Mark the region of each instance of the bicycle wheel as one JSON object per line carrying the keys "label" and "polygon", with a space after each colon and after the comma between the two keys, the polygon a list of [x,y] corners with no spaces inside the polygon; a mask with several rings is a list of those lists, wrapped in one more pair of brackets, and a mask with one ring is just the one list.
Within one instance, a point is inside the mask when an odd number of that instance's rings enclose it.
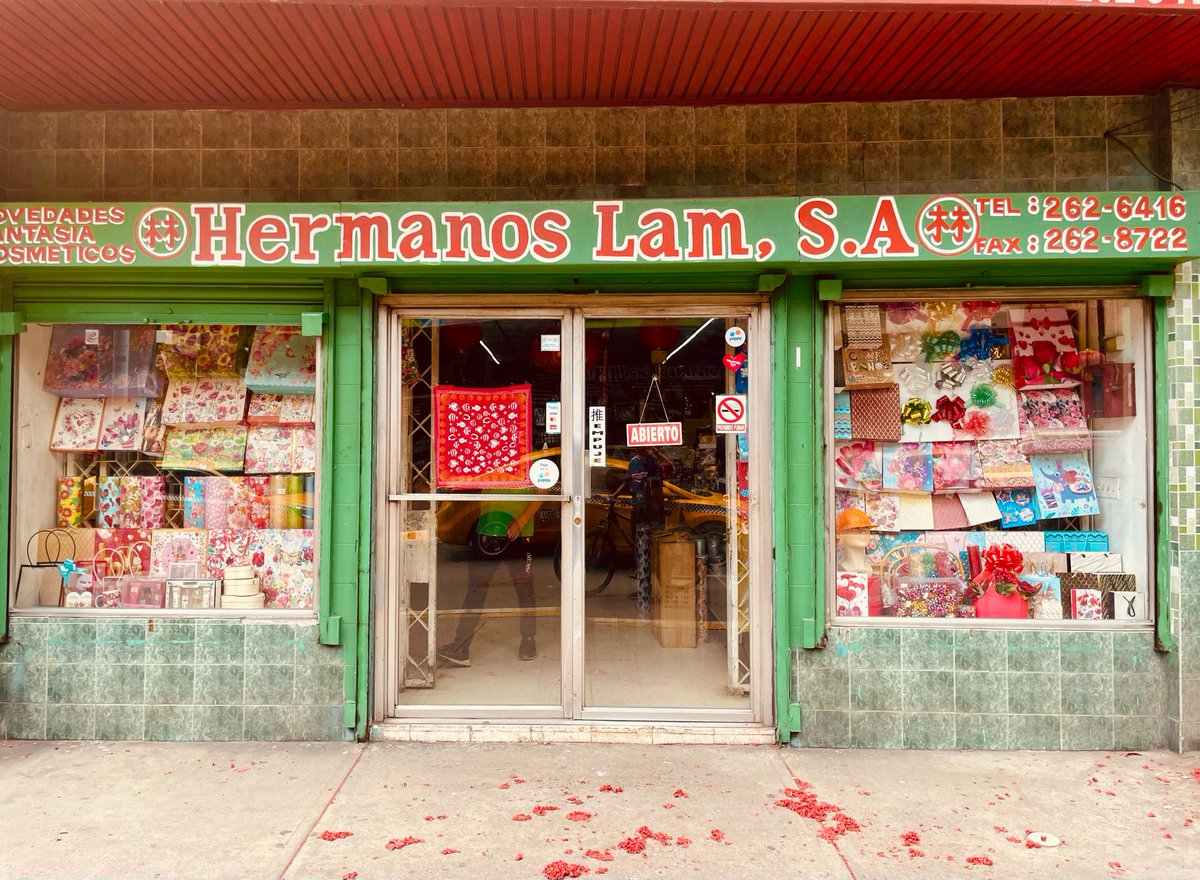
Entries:
{"label": "bicycle wheel", "polygon": [[585,596],[592,597],[600,594],[611,583],[616,567],[616,555],[614,542],[607,529],[594,529],[585,534]]}

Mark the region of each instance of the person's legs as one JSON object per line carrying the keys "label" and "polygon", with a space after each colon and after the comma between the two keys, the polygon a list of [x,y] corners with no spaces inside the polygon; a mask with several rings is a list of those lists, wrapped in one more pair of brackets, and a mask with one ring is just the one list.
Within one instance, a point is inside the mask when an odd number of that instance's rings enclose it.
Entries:
{"label": "person's legs", "polygon": [[518,652],[519,660],[531,660],[536,658],[536,618],[533,613],[536,603],[533,585],[532,571],[533,555],[527,544],[523,560],[513,560],[513,567],[519,569],[513,572],[513,581],[518,603],[523,611],[520,620],[521,641]]}
{"label": "person's legs", "polygon": [[483,622],[480,612],[484,604],[490,585],[500,571],[503,561],[499,559],[478,559],[471,557],[468,562],[467,569],[468,582],[462,608],[464,613],[459,620],[453,640],[442,644],[439,648],[439,654],[443,661],[451,665],[470,666],[469,658],[471,641]]}

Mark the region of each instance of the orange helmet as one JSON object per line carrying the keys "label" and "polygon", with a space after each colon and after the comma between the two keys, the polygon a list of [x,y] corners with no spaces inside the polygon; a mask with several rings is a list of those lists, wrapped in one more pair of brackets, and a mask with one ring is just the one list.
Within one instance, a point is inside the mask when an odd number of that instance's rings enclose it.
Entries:
{"label": "orange helmet", "polygon": [[873,525],[866,513],[861,508],[849,508],[839,513],[835,522],[835,532],[840,533],[848,530],[865,529],[870,529]]}

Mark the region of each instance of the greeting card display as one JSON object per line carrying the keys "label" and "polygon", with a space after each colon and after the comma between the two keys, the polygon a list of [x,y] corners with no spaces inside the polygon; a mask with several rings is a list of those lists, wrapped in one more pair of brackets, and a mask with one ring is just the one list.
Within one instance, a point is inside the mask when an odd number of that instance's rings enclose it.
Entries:
{"label": "greeting card display", "polygon": [[1034,474],[1039,519],[1052,519],[1098,514],[1099,510],[1090,468],[1083,454],[1067,453],[1060,455],[1033,455],[1030,459]]}
{"label": "greeting card display", "polygon": [[501,388],[462,388],[451,386],[435,386],[433,390],[435,423],[434,438],[436,453],[435,481],[437,486],[464,488],[519,488],[529,486],[528,457],[532,447],[531,386],[526,384]]}
{"label": "greeting card display", "polygon": [[841,616],[868,616],[868,575],[863,572],[837,571],[835,592],[836,600],[836,615]]}
{"label": "greeting card display", "polygon": [[67,452],[95,452],[98,448],[104,408],[104,400],[63,397],[59,402],[53,428],[49,447],[52,451]]}
{"label": "greeting card display", "polygon": [[1012,322],[1012,347],[1015,381],[1017,389],[1050,387],[1079,384],[1080,362],[1074,330],[1065,308],[1030,307],[1009,309]]}
{"label": "greeting card display", "polygon": [[882,445],[869,440],[861,440],[835,444],[834,453],[835,485],[840,488],[857,488],[876,492],[882,485]]}
{"label": "greeting card display", "polygon": [[991,488],[1034,487],[1033,470],[1028,455],[1021,450],[1018,442],[1013,440],[992,440],[979,442],[976,446],[980,466],[981,476],[976,485]]}
{"label": "greeting card display", "polygon": [[313,395],[316,390],[317,337],[303,336],[297,327],[260,327],[255,330],[244,377],[245,386],[255,392],[290,394],[296,393]]}
{"label": "greeting card display", "polygon": [[140,398],[107,398],[104,403],[99,444],[99,449],[117,451],[138,451],[142,447],[144,424],[144,417],[147,401]]}
{"label": "greeting card display", "polygon": [[842,348],[841,355],[845,388],[885,387],[893,382],[892,364],[888,342],[885,336],[878,348]]}
{"label": "greeting card display", "polygon": [[978,460],[974,443],[934,442],[932,446],[933,474],[933,489],[938,492],[971,488],[980,476]]}
{"label": "greeting card display", "polygon": [[865,511],[873,526],[873,531],[884,532],[900,532],[900,496],[895,494],[879,493],[867,493]]}
{"label": "greeting card display", "polygon": [[151,544],[151,553],[150,574],[163,577],[176,576],[171,566],[183,563],[193,563],[197,570],[204,564],[207,545],[207,532],[202,529],[162,529],[154,531]]}

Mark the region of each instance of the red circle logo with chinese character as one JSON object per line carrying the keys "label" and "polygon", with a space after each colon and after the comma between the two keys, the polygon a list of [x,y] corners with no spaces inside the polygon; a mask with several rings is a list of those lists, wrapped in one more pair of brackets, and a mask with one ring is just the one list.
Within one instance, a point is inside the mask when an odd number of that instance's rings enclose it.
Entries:
{"label": "red circle logo with chinese character", "polygon": [[979,235],[980,220],[972,204],[958,196],[939,196],[931,199],[923,206],[917,217],[916,232],[923,246],[933,254],[941,256],[955,256],[970,249]]}
{"label": "red circle logo with chinese character", "polygon": [[158,260],[167,260],[179,256],[185,249],[190,239],[191,232],[189,224],[184,214],[174,207],[166,205],[155,205],[147,208],[138,216],[136,227],[136,241],[139,248],[146,256]]}

